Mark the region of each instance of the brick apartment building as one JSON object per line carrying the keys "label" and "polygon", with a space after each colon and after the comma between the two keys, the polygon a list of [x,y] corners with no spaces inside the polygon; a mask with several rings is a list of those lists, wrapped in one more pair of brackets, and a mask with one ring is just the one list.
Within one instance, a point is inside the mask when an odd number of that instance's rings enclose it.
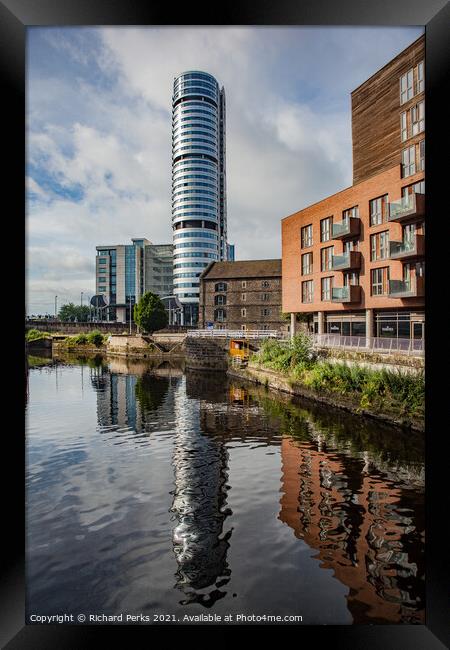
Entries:
{"label": "brick apartment building", "polygon": [[288,323],[281,318],[281,259],[263,260],[212,262],[200,275],[200,297],[199,328],[212,327],[216,329],[251,330],[287,330]]}
{"label": "brick apartment building", "polygon": [[316,333],[335,333],[345,335],[424,339],[424,331],[425,157],[424,38],[423,35],[355,90],[352,95],[353,185],[282,220],[282,312],[290,312],[293,325],[295,313],[307,313],[311,316],[310,325]]}

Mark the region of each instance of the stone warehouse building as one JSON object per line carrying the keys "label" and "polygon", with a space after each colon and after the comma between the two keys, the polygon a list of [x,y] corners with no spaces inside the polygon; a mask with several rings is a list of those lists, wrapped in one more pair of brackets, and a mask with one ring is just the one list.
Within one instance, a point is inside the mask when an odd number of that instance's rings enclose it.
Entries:
{"label": "stone warehouse building", "polygon": [[288,330],[288,324],[281,316],[281,259],[263,260],[212,262],[203,272],[200,277],[200,299],[199,328],[243,330]]}
{"label": "stone warehouse building", "polygon": [[282,250],[283,312],[290,312],[292,323],[297,313],[308,314],[315,332],[356,336],[416,339],[424,340],[425,208],[425,137],[424,36],[413,43],[352,93],[353,185],[282,220]]}

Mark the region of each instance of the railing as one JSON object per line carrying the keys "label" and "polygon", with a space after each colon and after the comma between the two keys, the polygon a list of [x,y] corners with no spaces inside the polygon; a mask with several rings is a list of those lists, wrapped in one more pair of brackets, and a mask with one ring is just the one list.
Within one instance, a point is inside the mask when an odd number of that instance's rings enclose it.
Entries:
{"label": "railing", "polygon": [[332,302],[359,302],[361,297],[361,289],[360,285],[346,285],[348,286],[336,287],[332,287],[331,294],[331,298]]}
{"label": "railing", "polygon": [[360,253],[357,251],[350,251],[339,255],[332,255],[332,262],[331,266],[332,270],[341,270],[353,268],[358,268],[360,265]]}
{"label": "railing", "polygon": [[416,252],[417,246],[416,241],[415,236],[412,240],[398,241],[391,241],[389,244],[390,252],[389,250],[390,257],[401,255],[407,253]]}
{"label": "railing", "polygon": [[423,356],[425,351],[425,343],[424,339],[389,338],[381,337],[369,337],[347,336],[336,334],[313,334],[312,337],[314,346],[319,347],[324,347],[350,349],[356,351],[360,350],[364,352],[383,353],[391,354],[398,353],[414,356]]}
{"label": "railing", "polygon": [[389,204],[389,220],[396,220],[416,213],[422,213],[424,206],[424,195],[419,193],[412,193],[403,197],[397,201],[394,201]]}
{"label": "railing", "polygon": [[346,220],[341,222],[333,223],[332,226],[332,238],[335,239],[340,237],[344,237],[348,235],[355,235],[359,234],[359,226],[360,222],[358,217],[350,217]]}
{"label": "railing", "polygon": [[203,329],[199,330],[194,330],[186,332],[188,337],[203,338],[245,338],[249,339],[266,338],[282,338],[282,332],[275,330],[240,330]]}

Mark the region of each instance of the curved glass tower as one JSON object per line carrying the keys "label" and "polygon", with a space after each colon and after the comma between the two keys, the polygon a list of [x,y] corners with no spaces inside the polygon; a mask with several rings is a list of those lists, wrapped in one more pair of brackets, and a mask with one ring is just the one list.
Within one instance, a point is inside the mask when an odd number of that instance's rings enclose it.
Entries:
{"label": "curved glass tower", "polygon": [[197,71],[188,71],[175,78],[172,103],[172,217],[174,252],[174,293],[183,305],[181,324],[194,325],[198,322],[199,288],[199,275],[211,261],[227,259],[226,179],[225,162],[225,88],[220,89],[216,79],[208,73]]}

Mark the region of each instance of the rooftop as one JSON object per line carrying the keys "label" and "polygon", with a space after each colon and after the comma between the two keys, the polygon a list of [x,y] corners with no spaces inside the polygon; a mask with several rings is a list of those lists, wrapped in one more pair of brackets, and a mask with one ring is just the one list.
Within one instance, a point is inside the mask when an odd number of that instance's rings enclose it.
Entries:
{"label": "rooftop", "polygon": [[213,262],[204,270],[201,276],[202,279],[229,279],[238,278],[261,277],[276,277],[281,276],[281,259],[268,259],[264,260],[230,261]]}

